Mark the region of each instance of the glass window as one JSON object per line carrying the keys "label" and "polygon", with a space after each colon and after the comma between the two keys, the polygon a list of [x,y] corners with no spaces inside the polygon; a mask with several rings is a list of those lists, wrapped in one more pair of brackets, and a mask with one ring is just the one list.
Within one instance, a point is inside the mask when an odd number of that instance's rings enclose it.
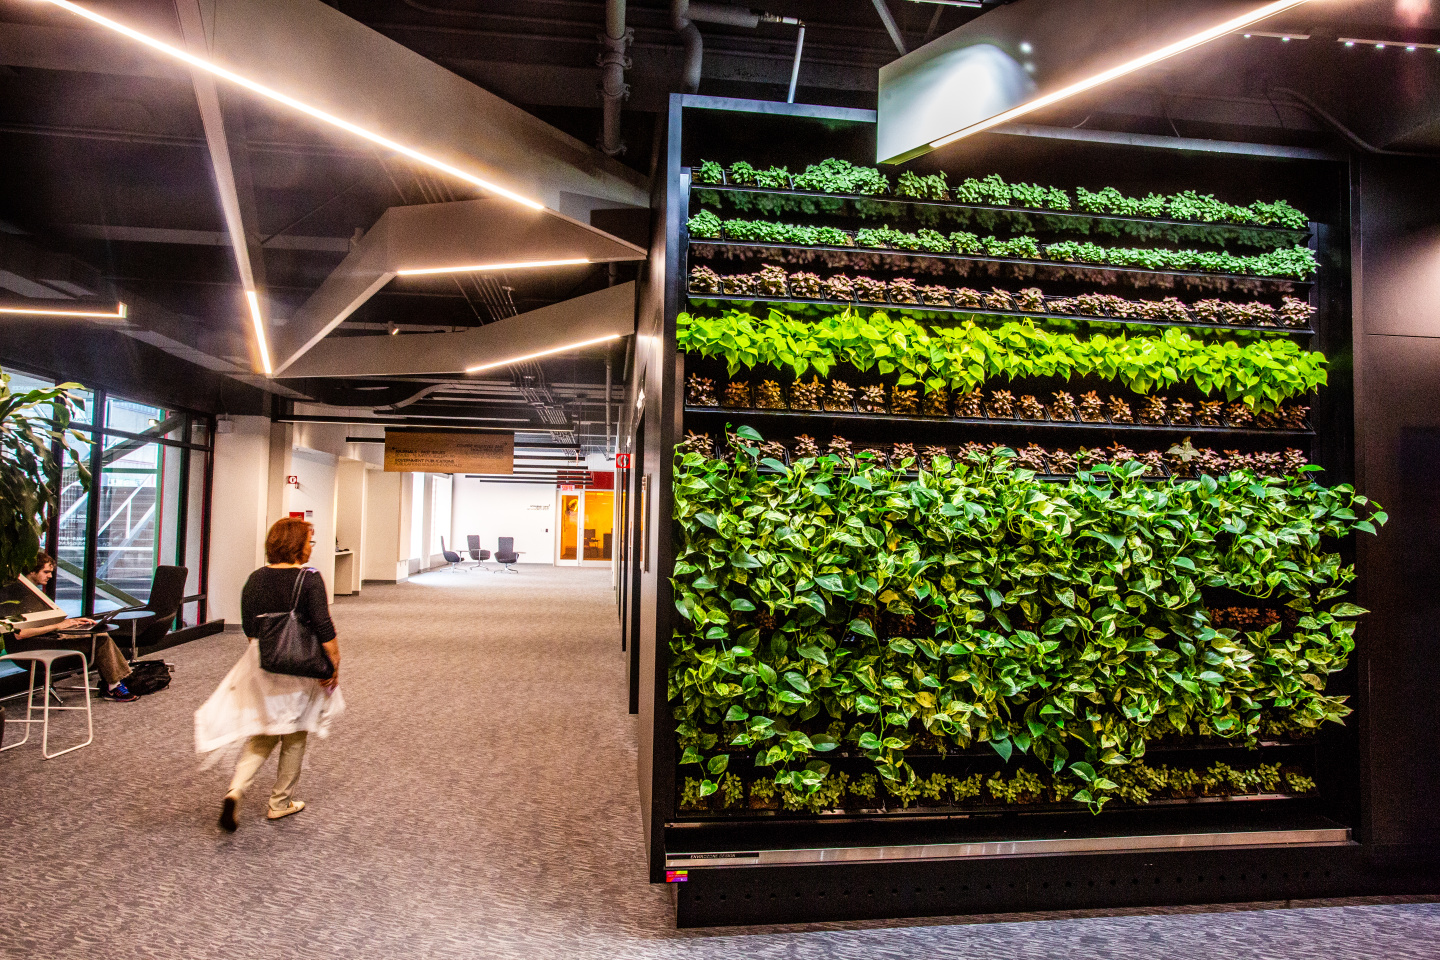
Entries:
{"label": "glass window", "polygon": [[[57,603],[69,616],[80,616],[84,611],[84,577],[88,519],[90,511],[90,495],[82,489],[78,470],[74,461],[67,457],[63,466],[59,495],[58,524],[58,539],[53,546],[57,564],[56,576],[52,582]],[[92,447],[91,441],[72,441],[72,447],[81,461],[88,464]]]}
{"label": "glass window", "polygon": [[[106,430],[146,436],[162,437],[182,442],[186,440],[186,416],[182,413],[109,396],[106,401],[104,426]],[[106,443],[107,448],[124,438],[108,437]]]}
{"label": "glass window", "polygon": [[610,560],[613,554],[614,544],[614,502],[613,493],[589,490],[584,494],[584,560]]}
{"label": "glass window", "polygon": [[181,498],[179,485],[181,461],[188,451],[167,445],[107,436],[100,477],[96,485],[97,524],[94,610],[98,612],[147,602],[156,565],[175,563]]}

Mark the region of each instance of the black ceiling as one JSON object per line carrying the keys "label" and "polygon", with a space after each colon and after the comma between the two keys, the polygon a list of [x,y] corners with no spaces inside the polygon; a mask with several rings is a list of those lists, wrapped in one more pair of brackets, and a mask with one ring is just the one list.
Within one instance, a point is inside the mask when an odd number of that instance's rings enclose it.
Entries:
{"label": "black ceiling", "polygon": [[[25,256],[71,258],[48,269],[85,277],[97,295],[119,295],[176,339],[244,363],[244,300],[220,207],[190,75],[141,51],[129,59],[85,57],[82,40],[97,29],[58,9],[24,0],[0,0],[0,235]],[[1349,138],[1383,148],[1440,152],[1440,52],[1402,44],[1440,43],[1440,0],[1330,0],[1306,4],[1264,26],[1266,31],[1309,35],[1286,43],[1274,37],[1230,37],[1033,119],[1037,122],[1149,133],[1290,143],[1345,144]],[[352,238],[393,205],[477,196],[475,190],[431,176],[246,94],[221,90],[231,148],[252,188],[264,245],[265,286],[281,319],[303,302],[344,257]],[[336,0],[331,6],[590,144],[600,135],[597,55],[606,5],[600,0]],[[336,336],[464,328],[568,298],[635,276],[634,265],[597,266],[486,277],[395,281],[342,324]],[[768,13],[803,19],[807,27],[798,101],[873,108],[877,69],[899,53],[870,0],[752,0]],[[622,130],[628,149],[619,159],[648,175],[656,115],[681,82],[682,49],[664,0],[631,0],[626,23],[636,31]],[[795,41],[794,26],[767,23],[752,29],[698,23],[706,44],[701,93],[771,100],[784,98]],[[618,380],[626,346],[528,365],[573,423],[601,419],[606,356]],[[910,0],[888,0],[907,49],[982,15],[983,10]],[[382,391],[354,391],[354,385],[316,380],[286,384],[299,395],[350,406],[378,406],[411,398],[429,384],[393,381]],[[492,371],[495,394],[426,397],[409,406],[447,415],[481,406],[526,408],[522,377]],[[95,8],[172,37],[178,30],[173,0],[91,0]],[[1387,41],[1387,49],[1342,44],[1343,36]]]}

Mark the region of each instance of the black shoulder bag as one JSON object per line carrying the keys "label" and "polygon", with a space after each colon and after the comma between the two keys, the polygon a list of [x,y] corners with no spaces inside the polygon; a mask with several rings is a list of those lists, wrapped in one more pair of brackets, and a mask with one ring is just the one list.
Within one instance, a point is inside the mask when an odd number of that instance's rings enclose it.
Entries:
{"label": "black shoulder bag", "polygon": [[288,612],[272,613],[257,616],[259,656],[261,668],[273,673],[327,680],[333,675],[334,666],[313,629],[300,618],[298,610],[307,568],[302,568],[297,576],[292,606]]}

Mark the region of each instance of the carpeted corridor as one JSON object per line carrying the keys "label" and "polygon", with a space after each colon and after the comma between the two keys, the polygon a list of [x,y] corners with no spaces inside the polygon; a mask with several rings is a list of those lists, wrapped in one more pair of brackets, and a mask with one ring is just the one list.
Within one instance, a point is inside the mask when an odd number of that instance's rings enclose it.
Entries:
{"label": "carpeted corridor", "polygon": [[32,745],[0,755],[0,955],[7,958],[265,958],[494,958],[586,960],[593,958],[900,958],[1169,960],[1434,958],[1440,938],[1440,903],[1313,905],[1298,910],[1228,909],[919,921],[788,928],[675,931],[668,890],[646,883],[635,777],[635,719],[625,713],[624,674],[608,571],[521,567],[519,576],[430,573],[398,586],[371,585],[332,608],[344,654],[342,681],[350,707],[328,740],[312,742],[296,796],[309,804],[298,816],[270,824],[261,813],[276,761],[263,768],[233,836],[214,823],[230,769],[199,770],[193,750],[192,714],[238,657],[246,641],[232,632],[164,652],[177,669],[171,689],[134,704],[96,703],[94,745],[46,763]]}

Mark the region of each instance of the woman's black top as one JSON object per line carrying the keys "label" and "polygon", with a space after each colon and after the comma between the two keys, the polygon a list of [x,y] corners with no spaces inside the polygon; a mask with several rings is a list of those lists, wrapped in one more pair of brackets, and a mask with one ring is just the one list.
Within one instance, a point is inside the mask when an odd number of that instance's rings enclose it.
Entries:
{"label": "woman's black top", "polygon": [[[258,635],[257,617],[265,614],[289,612],[294,599],[296,580],[303,568],[280,568],[262,567],[251,574],[242,590],[241,601],[242,623],[246,636],[252,638]],[[312,568],[305,568],[306,572],[298,607],[298,613],[302,621],[310,627],[322,643],[336,639],[336,631],[329,615],[325,586],[320,573]]]}

